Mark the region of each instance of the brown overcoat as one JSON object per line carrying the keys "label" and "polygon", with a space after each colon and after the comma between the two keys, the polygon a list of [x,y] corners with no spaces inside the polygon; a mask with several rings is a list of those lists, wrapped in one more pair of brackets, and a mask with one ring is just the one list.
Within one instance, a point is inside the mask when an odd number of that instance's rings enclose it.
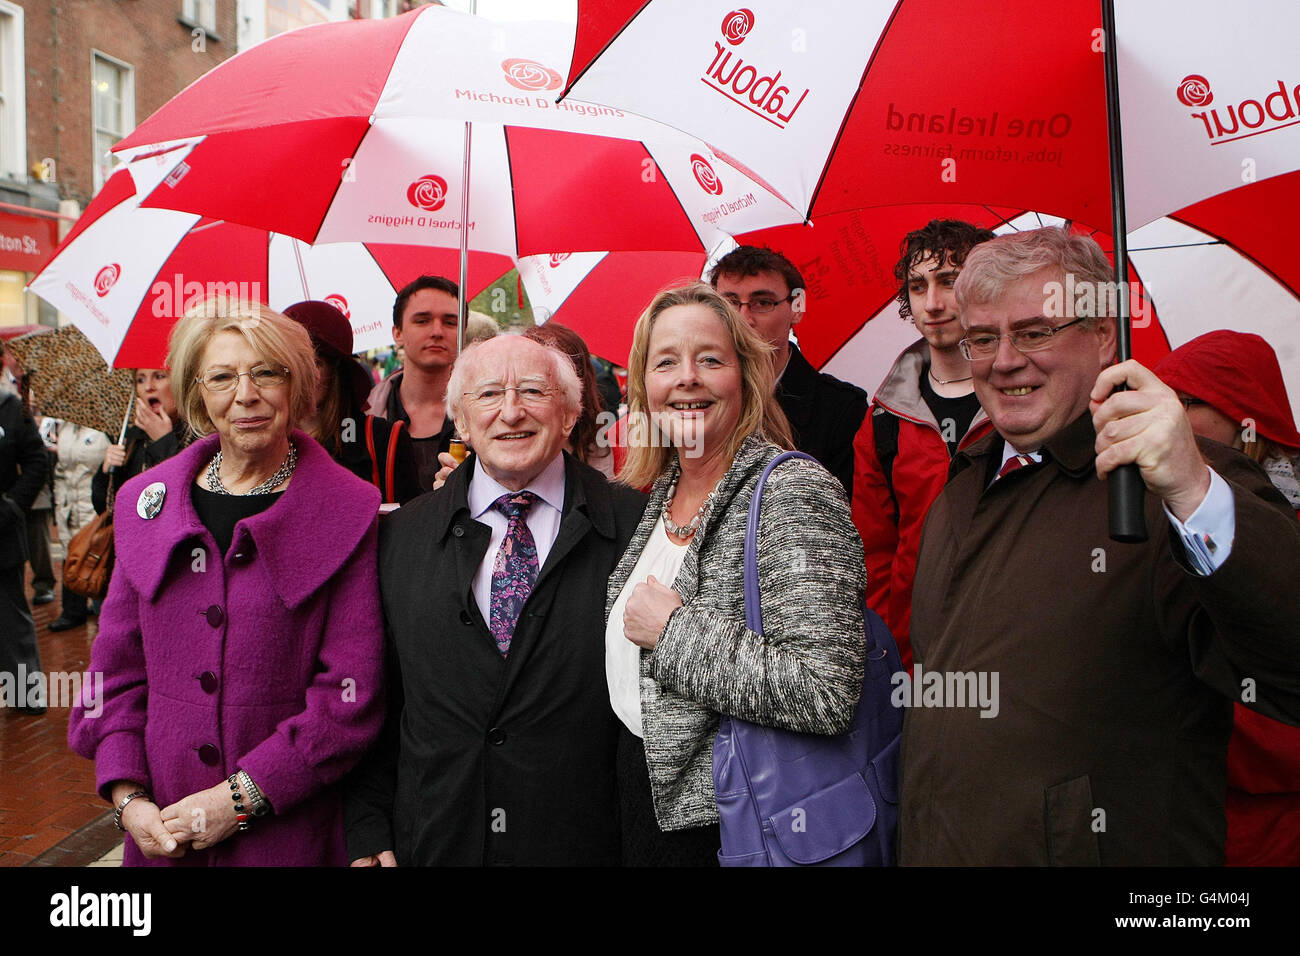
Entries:
{"label": "brown overcoat", "polygon": [[1300,724],[1300,525],[1262,471],[1245,457],[1215,442],[1201,441],[1201,452],[1234,492],[1236,530],[1230,557],[1214,574],[1202,578],[1189,570],[1181,543],[1157,498],[1146,495],[1147,543],[1122,545],[1107,538],[1107,486],[1095,475],[1095,432],[1086,413],[1046,444],[1045,463],[987,485],[1001,461],[1002,439],[995,432],[955,457],[952,479],[929,513],[918,560],[911,635],[916,660],[926,671],[998,673],[997,716],[983,716],[977,707],[911,707],[905,716],[899,861],[906,865],[1201,865],[1223,863],[1225,760],[1235,698],[1271,717]]}

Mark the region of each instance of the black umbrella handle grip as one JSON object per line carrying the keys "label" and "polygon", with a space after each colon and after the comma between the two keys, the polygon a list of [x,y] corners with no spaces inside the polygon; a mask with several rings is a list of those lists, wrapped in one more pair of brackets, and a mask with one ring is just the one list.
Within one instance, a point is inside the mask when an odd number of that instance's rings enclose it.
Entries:
{"label": "black umbrella handle grip", "polygon": [[1109,500],[1109,532],[1111,540],[1127,543],[1141,543],[1147,541],[1148,537],[1144,511],[1144,497],[1146,490],[1138,466],[1134,464],[1127,464],[1114,469],[1107,477]]}

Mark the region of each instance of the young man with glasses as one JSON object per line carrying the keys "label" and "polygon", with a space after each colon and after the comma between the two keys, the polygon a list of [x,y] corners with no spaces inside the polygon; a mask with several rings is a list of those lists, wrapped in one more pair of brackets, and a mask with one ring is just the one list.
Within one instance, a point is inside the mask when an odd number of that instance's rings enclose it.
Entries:
{"label": "young man with glasses", "polygon": [[865,416],[869,398],[863,390],[824,373],[818,373],[790,340],[791,328],[801,320],[805,309],[804,280],[796,267],[785,257],[769,249],[741,245],[719,260],[709,275],[711,284],[774,349],[773,361],[777,375],[776,395],[793,429],[796,447],[817,459],[837,478],[851,497],[853,482],[853,437]]}
{"label": "young man with glasses", "polygon": [[915,559],[925,516],[947,479],[952,455],[990,430],[974,391],[969,363],[958,347],[963,335],[953,288],[968,253],[978,244],[994,237],[991,231],[958,220],[936,220],[906,235],[901,244],[901,255],[895,267],[900,317],[913,323],[922,337],[900,355],[873,397],[871,409],[854,441],[853,519],[863,540],[868,578],[867,602],[888,624],[898,644],[905,668],[911,666],[911,649],[908,641]]}
{"label": "young man with glasses", "polygon": [[[1135,360],[1115,365],[1116,320],[1078,300],[1062,316],[1051,300],[1069,277],[1078,291],[1110,285],[1111,267],[1095,240],[1058,229],[1041,229],[992,239],[972,251],[955,285],[975,389],[995,431],[956,454],[950,480],[930,509],[918,556],[911,633],[914,654],[929,675],[997,674],[1003,694],[993,719],[956,698],[909,708],[904,726],[899,845],[902,865],[1222,865],[1224,860],[1226,752],[1235,700],[1272,718],[1300,724],[1300,593],[1293,578],[1300,563],[1300,523],[1264,473],[1237,451],[1194,437],[1176,393]],[[1108,475],[1124,464],[1136,464],[1147,490],[1143,504],[1148,540],[1119,544],[1108,537]]]}

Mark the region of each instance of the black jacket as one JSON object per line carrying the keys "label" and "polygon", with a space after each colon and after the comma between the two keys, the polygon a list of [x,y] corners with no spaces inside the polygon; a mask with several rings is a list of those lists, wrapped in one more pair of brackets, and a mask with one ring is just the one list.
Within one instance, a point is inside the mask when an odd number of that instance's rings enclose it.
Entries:
{"label": "black jacket", "polygon": [[[18,397],[8,392],[0,391],[0,568],[12,568],[26,560],[25,516],[47,479],[49,467],[48,455],[35,424]],[[599,596],[603,603],[603,584]]]}
{"label": "black jacket", "polygon": [[[355,428],[344,433],[339,443],[339,454],[334,454],[333,448],[326,446],[336,461],[363,480],[377,485],[385,501],[395,501],[404,505],[421,493],[412,445],[406,422],[399,434],[395,450],[393,474],[393,494],[390,498],[387,477],[387,458],[393,423],[385,419],[358,413]],[[367,422],[372,423],[374,443],[374,458],[370,453],[365,431]],[[376,467],[379,475],[378,484],[374,480]]]}
{"label": "black jacket", "polygon": [[815,370],[792,342],[789,360],[777,387],[777,398],[793,429],[796,448],[814,457],[840,481],[851,501],[854,464],[853,442],[867,412],[869,401],[867,394],[856,386]]}
{"label": "black jacket", "polygon": [[[172,431],[153,441],[145,431],[133,425],[128,428],[124,440],[128,453],[126,460],[114,470],[112,477],[115,487],[120,487],[133,477],[175,455],[186,443],[188,426],[184,421],[178,420]],[[110,476],[101,469],[92,478],[92,505],[97,513],[103,513],[106,507]]]}
{"label": "black jacket", "polygon": [[645,508],[645,495],[606,481],[598,472],[565,455],[565,497],[559,533],[524,610],[506,658],[501,656],[471,593],[473,575],[484,558],[490,536],[488,527],[470,518],[466,494],[476,459],[455,470],[443,489],[421,496],[380,523],[380,574],[389,659],[388,718],[380,743],[350,780],[345,808],[349,857],[354,859],[392,848],[400,865],[617,865],[621,854],[615,773],[618,722],[610,706],[605,671],[605,587]]}

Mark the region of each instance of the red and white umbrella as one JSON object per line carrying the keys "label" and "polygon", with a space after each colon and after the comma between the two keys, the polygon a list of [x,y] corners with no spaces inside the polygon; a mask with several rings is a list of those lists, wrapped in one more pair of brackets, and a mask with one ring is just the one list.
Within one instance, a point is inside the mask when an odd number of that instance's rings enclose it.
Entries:
{"label": "red and white umbrella", "polygon": [[592,353],[626,367],[635,321],[657,292],[668,286],[700,278],[707,257],[702,253],[678,252],[596,252],[588,253],[559,253],[521,258],[518,262],[519,274],[538,322],[554,319],[577,331],[584,339]]}
{"label": "red and white umbrella", "polygon": [[[129,170],[121,169],[112,176],[28,288],[63,312],[83,331],[112,368],[162,367],[172,325],[191,306],[213,295],[281,308],[310,297],[332,302],[351,320],[356,351],[391,345],[391,310],[397,290],[423,273],[454,273],[458,264],[455,250],[380,244],[345,243],[311,246],[291,237],[182,212],[141,207]],[[469,293],[471,297],[513,267],[510,258],[484,252],[471,255]]]}
{"label": "red and white umbrella", "polygon": [[[1112,222],[1100,0],[860,0],[854,3],[818,0],[580,0],[570,90],[577,97],[672,123],[745,163],[812,219],[831,212],[888,204],[942,201],[1041,210],[1110,231]],[[1300,168],[1300,6],[1292,0],[1224,4],[1221,0],[1114,0],[1128,230],[1227,190]]]}
{"label": "red and white umbrella", "polygon": [[187,211],[279,232],[310,242],[358,241],[455,247],[461,242],[466,122],[474,124],[469,166],[468,248],[514,256],[567,251],[649,249],[707,251],[728,235],[802,218],[764,185],[725,163],[701,140],[621,111],[572,101],[554,104],[572,51],[573,28],[556,22],[498,23],[433,5],[391,19],[328,23],[280,34],[225,61],[172,99],[114,149],[127,161],[155,157],[157,174],[138,181],[147,206]]}

